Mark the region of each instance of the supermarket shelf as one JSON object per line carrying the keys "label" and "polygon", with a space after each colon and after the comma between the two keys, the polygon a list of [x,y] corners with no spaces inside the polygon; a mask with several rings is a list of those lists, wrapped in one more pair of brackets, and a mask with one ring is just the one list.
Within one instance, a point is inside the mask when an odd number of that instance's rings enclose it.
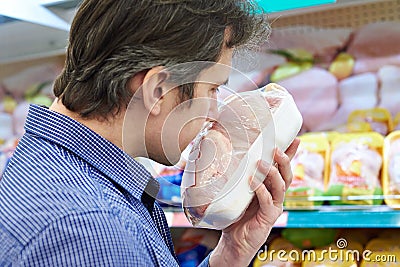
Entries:
{"label": "supermarket shelf", "polygon": [[396,228],[400,227],[400,211],[388,210],[389,211],[379,210],[353,210],[327,211],[322,210],[318,211],[289,211],[286,228]]}
{"label": "supermarket shelf", "polygon": [[[301,32],[305,31],[317,31],[328,28],[349,28],[356,29],[370,23],[381,21],[400,21],[400,12],[398,12],[400,5],[400,1],[396,0],[337,0],[336,4],[327,4],[311,7],[272,13],[268,14],[268,17],[271,22],[272,29],[279,29],[277,28],[296,30]],[[306,29],[297,26],[303,26],[307,26]]]}
{"label": "supermarket shelf", "polygon": [[[296,228],[400,228],[400,210],[393,210],[386,206],[371,207],[367,209],[356,209],[360,206],[343,206],[339,207],[332,206],[317,210],[304,211],[296,210],[284,211],[280,218],[276,222],[275,227]],[[166,210],[166,216],[170,227],[192,227],[186,218],[183,212],[177,211]]]}
{"label": "supermarket shelf", "polygon": [[326,11],[330,11],[343,8],[346,8],[368,4],[380,4],[383,2],[389,2],[392,0],[336,0],[336,2],[334,3],[326,3],[319,5],[317,5],[301,8],[289,10],[286,10],[278,12],[273,12],[269,14],[269,18],[273,19],[278,18],[284,16],[295,16],[317,12]]}

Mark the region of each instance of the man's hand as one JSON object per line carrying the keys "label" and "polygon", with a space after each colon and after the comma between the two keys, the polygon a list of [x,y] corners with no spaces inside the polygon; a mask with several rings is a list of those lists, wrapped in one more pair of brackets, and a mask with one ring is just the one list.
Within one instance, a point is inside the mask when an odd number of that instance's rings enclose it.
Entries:
{"label": "man's hand", "polygon": [[291,171],[290,162],[296,152],[299,145],[300,141],[296,138],[284,154],[276,148],[274,159],[277,164],[268,169],[266,162],[259,161],[258,170],[266,176],[264,183],[257,187],[255,191],[256,196],[251,203],[242,218],[237,222],[222,231],[222,236],[217,246],[212,253],[209,263],[211,267],[218,266],[227,266],[231,267],[238,266],[248,266],[252,259],[259,249],[265,242],[275,222],[283,211],[283,204],[285,193],[291,183],[293,176]]}

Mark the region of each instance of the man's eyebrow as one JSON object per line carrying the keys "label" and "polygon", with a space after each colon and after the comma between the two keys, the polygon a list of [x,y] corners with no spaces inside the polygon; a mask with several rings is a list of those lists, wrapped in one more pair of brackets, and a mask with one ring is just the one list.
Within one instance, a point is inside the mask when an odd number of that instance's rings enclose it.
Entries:
{"label": "man's eyebrow", "polygon": [[220,85],[227,85],[229,81],[229,78],[224,81],[225,82],[220,83]]}
{"label": "man's eyebrow", "polygon": [[226,86],[228,84],[229,80],[229,78],[224,81],[221,81],[207,82],[206,83],[219,86]]}

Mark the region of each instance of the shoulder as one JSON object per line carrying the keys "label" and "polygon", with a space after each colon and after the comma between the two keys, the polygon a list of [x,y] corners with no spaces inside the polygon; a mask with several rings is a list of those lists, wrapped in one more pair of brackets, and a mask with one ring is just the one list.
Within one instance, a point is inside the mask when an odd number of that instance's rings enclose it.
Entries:
{"label": "shoulder", "polygon": [[146,247],[143,241],[143,234],[138,226],[134,223],[129,226],[129,229],[124,225],[120,223],[118,218],[107,212],[95,211],[97,212],[90,212],[70,214],[55,221],[49,225],[25,246],[18,261],[29,266],[54,266],[62,264],[62,266],[143,266],[152,265],[151,260],[148,255],[142,255],[143,251]]}
{"label": "shoulder", "polygon": [[89,167],[87,163],[65,148],[50,141],[36,136],[32,134],[25,134],[23,138],[21,139],[11,160],[4,174],[32,178],[48,177],[58,177],[66,179],[78,176],[87,175],[89,172]]}
{"label": "shoulder", "polygon": [[99,185],[91,177],[90,167],[72,154],[54,144],[32,137],[28,135],[22,139],[15,153],[0,182],[0,224],[23,244],[27,242],[50,223],[70,214],[107,210],[107,204],[103,199]]}

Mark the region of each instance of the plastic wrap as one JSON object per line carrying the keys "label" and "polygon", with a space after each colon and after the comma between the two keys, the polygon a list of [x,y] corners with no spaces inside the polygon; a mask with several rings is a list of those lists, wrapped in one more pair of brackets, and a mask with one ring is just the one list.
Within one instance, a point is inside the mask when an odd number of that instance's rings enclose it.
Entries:
{"label": "plastic wrap", "polygon": [[194,226],[206,227],[216,229],[224,229],[238,220],[247,208],[255,193],[250,189],[250,180],[261,183],[265,177],[256,171],[257,160],[262,159],[272,164],[273,158],[273,150],[275,145],[284,151],[296,136],[302,125],[302,118],[290,94],[282,87],[275,84],[269,84],[263,89],[229,96],[220,107],[218,120],[208,123],[195,140],[183,175],[181,189],[184,210],[187,217]]}
{"label": "plastic wrap", "polygon": [[[393,128],[391,115],[389,111],[383,108],[374,108],[370,109],[360,110],[355,110],[350,114],[348,119],[348,123],[358,123],[356,122],[362,123],[364,122],[368,124],[370,129],[383,135],[387,135]],[[350,126],[350,130],[352,130]]]}
{"label": "plastic wrap", "polygon": [[331,173],[331,183],[338,183],[342,182],[357,187],[368,187],[372,186],[374,187],[379,186],[379,181],[378,179],[382,161],[380,154],[375,151],[370,149],[366,146],[360,145],[355,142],[339,145],[332,154],[332,167],[336,170]]}
{"label": "plastic wrap", "polygon": [[383,183],[385,198],[385,202],[389,205],[395,208],[400,208],[400,199],[396,198],[400,193],[400,131],[394,131],[385,138],[384,153],[384,159],[382,176],[383,178]]}
{"label": "plastic wrap", "polygon": [[390,161],[389,166],[389,177],[391,182],[390,185],[390,190],[392,193],[397,195],[400,194],[400,139],[395,139],[391,144],[391,149],[389,157]]}
{"label": "plastic wrap", "polygon": [[372,133],[344,134],[337,137],[332,144],[332,152],[330,162],[330,175],[329,186],[327,194],[333,196],[341,196],[344,198],[339,201],[330,201],[335,204],[379,204],[383,201],[378,197],[374,197],[377,195],[382,196],[382,190],[380,180],[380,172],[382,164],[382,157],[381,152],[383,144],[383,138],[379,133],[371,132]]}
{"label": "plastic wrap", "polygon": [[301,207],[306,206],[321,205],[323,201],[311,201],[306,198],[316,196],[323,196],[324,188],[327,178],[327,166],[328,164],[327,159],[329,147],[329,144],[326,136],[322,134],[316,134],[312,135],[310,134],[305,136],[300,136],[301,143],[296,153],[291,162],[291,167],[293,175],[293,179],[291,184],[287,191],[285,202],[285,207]]}

